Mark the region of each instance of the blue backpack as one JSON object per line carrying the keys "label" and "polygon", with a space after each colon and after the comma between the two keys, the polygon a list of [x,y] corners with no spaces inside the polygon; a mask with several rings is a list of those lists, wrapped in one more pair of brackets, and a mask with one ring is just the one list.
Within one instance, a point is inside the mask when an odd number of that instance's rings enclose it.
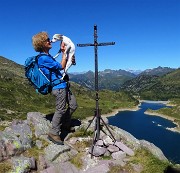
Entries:
{"label": "blue backpack", "polygon": [[36,89],[37,92],[42,94],[45,95],[46,95],[52,91],[53,86],[54,86],[61,83],[61,79],[55,80],[56,81],[51,81],[51,76],[52,72],[51,69],[47,68],[49,71],[49,75],[48,77],[44,75],[44,74],[39,67],[38,63],[38,59],[41,55],[45,55],[43,54],[38,54],[40,55],[30,57],[26,59],[25,64],[25,75],[28,80],[32,86]]}

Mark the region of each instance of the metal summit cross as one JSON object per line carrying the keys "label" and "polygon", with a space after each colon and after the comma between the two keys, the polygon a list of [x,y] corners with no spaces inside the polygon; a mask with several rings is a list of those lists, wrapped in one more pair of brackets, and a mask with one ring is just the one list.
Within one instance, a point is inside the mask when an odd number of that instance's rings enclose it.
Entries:
{"label": "metal summit cross", "polygon": [[100,119],[102,122],[106,127],[110,134],[113,139],[114,143],[116,141],[114,137],[109,129],[107,125],[102,118],[100,114],[99,103],[98,104],[99,99],[98,90],[99,90],[98,85],[98,54],[97,52],[98,46],[102,46],[113,45],[116,43],[114,42],[98,43],[97,40],[97,25],[94,25],[94,42],[92,45],[91,43],[87,44],[77,44],[78,48],[79,47],[94,46],[95,60],[95,83],[96,101],[96,106],[95,113],[94,117],[86,129],[84,133],[85,133],[90,126],[91,124],[94,120],[95,119],[94,135],[93,138],[93,146],[91,151],[91,155],[95,144],[99,139],[100,134],[100,130],[103,128],[100,125]]}

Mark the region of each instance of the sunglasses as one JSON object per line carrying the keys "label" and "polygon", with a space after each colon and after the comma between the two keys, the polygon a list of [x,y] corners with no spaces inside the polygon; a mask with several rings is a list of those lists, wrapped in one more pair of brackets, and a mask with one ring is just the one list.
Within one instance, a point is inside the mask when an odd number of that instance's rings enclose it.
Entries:
{"label": "sunglasses", "polygon": [[47,42],[51,42],[50,38],[48,38],[44,41]]}

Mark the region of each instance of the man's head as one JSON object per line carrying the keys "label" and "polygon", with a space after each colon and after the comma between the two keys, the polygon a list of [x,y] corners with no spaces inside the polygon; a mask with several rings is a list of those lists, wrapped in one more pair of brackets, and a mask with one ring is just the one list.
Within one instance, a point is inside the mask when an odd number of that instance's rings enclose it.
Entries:
{"label": "man's head", "polygon": [[48,33],[43,31],[38,33],[32,37],[32,43],[34,48],[36,52],[44,52],[46,48],[47,50],[48,48],[48,50],[52,48],[50,39],[49,38]]}

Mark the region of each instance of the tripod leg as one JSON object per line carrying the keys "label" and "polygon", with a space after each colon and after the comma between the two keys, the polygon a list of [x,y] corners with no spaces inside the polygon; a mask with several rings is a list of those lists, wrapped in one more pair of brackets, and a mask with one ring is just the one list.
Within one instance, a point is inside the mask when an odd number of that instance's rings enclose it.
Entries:
{"label": "tripod leg", "polygon": [[100,134],[100,117],[98,115],[96,119],[97,133],[97,142],[99,140]]}
{"label": "tripod leg", "polygon": [[90,126],[91,125],[95,118],[95,115],[93,118],[86,129],[85,128],[84,134],[85,134],[87,130]]}
{"label": "tripod leg", "polygon": [[106,126],[107,129],[114,141],[115,143],[116,140],[112,133],[109,129],[107,125],[102,118],[101,116],[100,118],[105,126]]}

